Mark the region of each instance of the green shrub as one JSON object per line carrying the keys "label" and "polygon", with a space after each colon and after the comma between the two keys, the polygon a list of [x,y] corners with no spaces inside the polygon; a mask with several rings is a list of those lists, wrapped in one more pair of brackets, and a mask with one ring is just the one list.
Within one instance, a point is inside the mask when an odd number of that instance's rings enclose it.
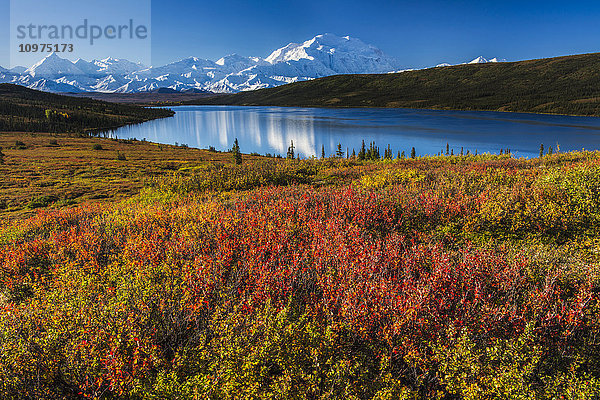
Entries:
{"label": "green shrub", "polygon": [[30,201],[27,207],[33,209],[46,207],[55,202],[58,200],[56,196],[48,195],[44,195],[46,196],[40,196],[35,198]]}

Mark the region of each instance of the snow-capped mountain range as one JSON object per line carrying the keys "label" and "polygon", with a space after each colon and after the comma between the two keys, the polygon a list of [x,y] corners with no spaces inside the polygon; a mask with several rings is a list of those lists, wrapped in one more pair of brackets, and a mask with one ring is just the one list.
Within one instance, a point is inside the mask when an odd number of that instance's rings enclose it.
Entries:
{"label": "snow-capped mountain range", "polygon": [[[223,93],[230,93],[278,86],[284,84],[340,74],[387,73],[405,70],[399,61],[386,55],[379,49],[350,36],[341,37],[331,34],[323,34],[301,43],[292,43],[274,51],[266,58],[241,56],[236,54],[226,56],[216,61],[191,57],[163,66],[149,67],[123,59],[108,58],[101,60],[87,61],[80,59],[72,63],[53,52],[29,68],[19,67],[8,70],[0,67],[0,83],[13,83],[39,90],[54,92],[92,92],[125,93],[147,92],[165,88],[181,91],[201,91]],[[500,62],[496,58],[489,60],[479,57],[470,63]],[[440,63],[439,67],[450,65]]]}

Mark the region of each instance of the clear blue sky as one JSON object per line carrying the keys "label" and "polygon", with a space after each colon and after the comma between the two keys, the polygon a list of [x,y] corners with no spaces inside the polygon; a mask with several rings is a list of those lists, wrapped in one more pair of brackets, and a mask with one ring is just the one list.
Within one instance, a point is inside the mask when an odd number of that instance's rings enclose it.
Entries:
{"label": "clear blue sky", "polygon": [[[233,53],[266,57],[272,50],[292,42],[299,42],[325,32],[357,37],[400,59],[406,67],[423,67],[443,62],[456,63],[465,61],[481,55],[516,60],[600,51],[600,1],[443,1],[431,0],[409,1],[304,0],[274,1],[227,0],[207,1],[177,0],[162,1],[154,0],[152,4],[152,63],[156,66],[192,55],[215,60],[226,54]],[[8,0],[0,0],[0,65],[8,65],[9,37]]]}

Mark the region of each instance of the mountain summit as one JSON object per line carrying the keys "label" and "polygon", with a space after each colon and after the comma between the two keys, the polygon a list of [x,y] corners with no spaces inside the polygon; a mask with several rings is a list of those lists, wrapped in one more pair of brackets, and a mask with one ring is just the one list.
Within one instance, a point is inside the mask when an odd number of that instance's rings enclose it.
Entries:
{"label": "mountain summit", "polygon": [[387,56],[379,49],[371,45],[367,45],[359,39],[348,37],[350,36],[341,37],[331,34],[322,34],[300,44],[291,43],[284,47],[274,51],[266,60],[269,64],[300,62],[307,62],[320,65],[324,73],[326,69],[333,74],[343,74],[366,73],[386,73],[400,68],[400,63],[396,60]]}
{"label": "mountain summit", "polygon": [[41,60],[26,70],[23,74],[33,77],[54,78],[58,78],[66,76],[82,75],[85,73],[78,68],[75,64],[68,60],[59,57],[56,53],[52,52]]}
{"label": "mountain summit", "polygon": [[506,62],[506,58],[501,60],[497,58],[487,59],[482,56],[481,56],[477,58],[468,63],[469,64],[480,64],[491,63]]}

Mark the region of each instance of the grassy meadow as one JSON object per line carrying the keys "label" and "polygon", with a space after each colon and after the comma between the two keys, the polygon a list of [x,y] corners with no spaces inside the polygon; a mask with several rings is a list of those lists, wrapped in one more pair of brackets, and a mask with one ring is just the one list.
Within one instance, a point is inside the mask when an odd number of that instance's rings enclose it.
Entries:
{"label": "grassy meadow", "polygon": [[[30,136],[3,134],[0,139],[5,156],[2,171],[0,245],[0,396],[10,399],[257,399],[597,399],[600,392],[600,235],[600,152],[559,153],[529,160],[497,155],[423,157],[375,161],[351,159],[292,160],[245,156],[242,165],[236,165],[231,154],[138,142],[45,135]],[[24,149],[10,148],[17,139],[25,143]]]}
{"label": "grassy meadow", "polygon": [[[231,156],[227,154],[178,146],[165,145],[133,140],[120,140],[37,133],[0,133],[0,146],[4,155],[4,164],[0,164],[0,216],[11,219],[21,219],[35,214],[38,209],[53,209],[81,204],[111,202],[126,199],[138,193],[154,177],[167,176],[176,171],[180,173],[211,165],[216,166],[231,163]],[[247,161],[251,163],[256,157],[247,156]]]}

